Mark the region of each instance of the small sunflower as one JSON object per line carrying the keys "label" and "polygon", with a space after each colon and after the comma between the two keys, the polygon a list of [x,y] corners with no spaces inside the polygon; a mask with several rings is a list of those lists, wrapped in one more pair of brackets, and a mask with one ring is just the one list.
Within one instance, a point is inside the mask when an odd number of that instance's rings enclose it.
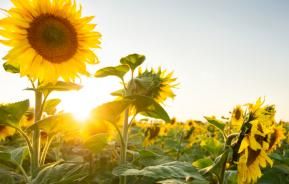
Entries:
{"label": "small sunflower", "polygon": [[275,150],[275,149],[281,145],[282,140],[286,138],[286,136],[284,134],[285,131],[284,128],[281,125],[273,127],[273,129],[271,134],[269,134],[268,139],[268,150],[266,151],[271,152]]}
{"label": "small sunflower", "polygon": [[5,138],[10,136],[14,135],[16,131],[15,129],[8,126],[0,125],[0,141],[5,140]]}
{"label": "small sunflower", "polygon": [[148,146],[154,144],[154,143],[159,135],[161,131],[161,127],[156,125],[153,125],[149,127],[148,126],[144,133],[144,140],[143,142],[144,146]]}
{"label": "small sunflower", "polygon": [[30,126],[34,123],[34,111],[33,113],[32,109],[31,109],[25,113],[20,120],[19,124],[22,128],[26,128]]}
{"label": "small sunflower", "polygon": [[94,17],[81,17],[81,8],[77,8],[75,1],[67,0],[29,0],[25,1],[21,0],[11,0],[14,5],[14,7],[7,11],[7,17],[0,20],[0,35],[7,40],[0,40],[0,43],[13,47],[4,58],[8,64],[18,68],[21,76],[27,76],[33,80],[38,80],[41,82],[54,82],[61,78],[66,81],[72,81],[81,74],[88,74],[86,67],[86,63],[94,64],[98,62],[97,58],[91,49],[99,47],[101,34],[94,31],[96,25],[89,23]]}
{"label": "small sunflower", "polygon": [[240,130],[241,127],[244,121],[244,114],[243,110],[239,104],[238,106],[236,106],[233,110],[231,118],[231,125],[233,129]]}
{"label": "small sunflower", "polygon": [[141,67],[139,70],[138,76],[134,79],[134,83],[130,82],[129,86],[130,92],[132,94],[148,96],[153,98],[157,101],[161,103],[165,101],[168,98],[174,98],[175,96],[173,89],[178,85],[174,82],[176,82],[176,78],[173,77],[173,72],[168,73],[167,71],[160,68],[157,71],[153,70],[154,69],[142,71]]}

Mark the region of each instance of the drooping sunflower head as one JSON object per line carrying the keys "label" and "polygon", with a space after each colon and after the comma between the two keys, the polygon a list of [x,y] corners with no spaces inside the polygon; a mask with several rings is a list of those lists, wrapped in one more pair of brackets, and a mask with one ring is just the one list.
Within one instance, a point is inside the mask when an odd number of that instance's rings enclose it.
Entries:
{"label": "drooping sunflower head", "polygon": [[263,168],[267,166],[267,165],[271,165],[272,167],[273,162],[268,156],[265,152],[265,151],[261,149],[259,150],[253,150],[251,148],[247,149],[246,149],[242,152],[238,162],[238,184],[247,184],[256,183],[258,178],[262,176],[261,168]]}
{"label": "drooping sunflower head", "polygon": [[176,78],[173,77],[173,72],[167,73],[167,71],[160,68],[156,71],[152,69],[143,71],[140,67],[138,75],[134,80],[134,81],[129,83],[129,89],[133,95],[139,95],[148,96],[153,98],[157,101],[161,103],[165,101],[168,98],[174,98],[175,96],[173,89],[178,85],[174,82],[176,82]]}
{"label": "drooping sunflower head", "polygon": [[93,17],[81,17],[81,8],[77,8],[75,1],[67,0],[29,0],[25,1],[21,0],[11,0],[15,6],[7,11],[7,17],[0,20],[0,36],[7,38],[4,40],[0,40],[0,42],[13,48],[4,58],[6,63],[18,69],[21,76],[27,76],[33,80],[38,80],[42,82],[54,82],[60,78],[66,81],[70,81],[82,74],[88,74],[86,67],[86,63],[94,64],[98,62],[96,55],[92,51],[93,48],[98,48],[100,43],[100,34],[94,31],[95,25],[90,23]]}
{"label": "drooping sunflower head", "polygon": [[16,131],[15,130],[15,129],[8,126],[2,125],[0,125],[0,141],[5,140],[5,138],[10,136],[14,135]]}
{"label": "drooping sunflower head", "polygon": [[275,107],[274,105],[268,105],[264,106],[264,100],[262,101],[260,97],[256,102],[255,104],[248,104],[248,108],[249,112],[250,120],[254,120],[257,119],[262,122],[262,124],[266,125],[268,127],[272,126],[275,122],[275,116],[276,112]]}

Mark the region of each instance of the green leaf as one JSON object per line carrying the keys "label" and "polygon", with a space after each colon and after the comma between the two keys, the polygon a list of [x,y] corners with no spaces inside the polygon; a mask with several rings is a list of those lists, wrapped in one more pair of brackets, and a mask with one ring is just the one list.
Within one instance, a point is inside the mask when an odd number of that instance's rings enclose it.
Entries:
{"label": "green leaf", "polygon": [[106,133],[100,133],[95,135],[94,135],[86,140],[84,143],[84,146],[93,152],[96,153],[100,152],[107,144],[109,135]]}
{"label": "green leaf", "polygon": [[19,122],[21,118],[28,109],[29,107],[29,100],[26,100],[18,102],[9,104],[4,104],[0,105],[0,124],[11,124],[18,125]]}
{"label": "green leaf", "polygon": [[64,113],[60,114],[54,115],[41,120],[29,127],[29,129],[33,129],[38,126],[39,128],[49,134],[66,133],[77,130],[79,129],[79,125],[73,117],[74,116],[70,113]]}
{"label": "green leaf", "polygon": [[157,180],[170,179],[182,179],[189,178],[206,181],[197,170],[193,167],[192,167],[190,163],[185,162],[173,161],[175,162],[171,162],[158,165],[154,166],[149,166],[139,170],[140,169],[135,169],[127,168],[124,166],[117,167],[117,168],[113,170],[113,174],[117,176],[143,176],[153,178]]}
{"label": "green leaf", "polygon": [[237,171],[235,170],[226,170],[225,173],[224,180],[224,184],[237,184],[238,182],[237,175]]}
{"label": "green leaf", "polygon": [[27,147],[25,146],[17,148],[8,151],[2,152],[4,151],[0,151],[0,162],[3,163],[1,164],[6,163],[6,165],[11,167],[11,163],[13,166],[17,166],[17,167],[22,165],[23,160],[27,157],[29,152]]}
{"label": "green leaf", "polygon": [[228,156],[232,153],[232,149],[230,148],[226,148],[222,154],[217,157],[212,165],[206,168],[202,169],[205,173],[209,173],[207,172],[214,173],[217,177],[218,175],[217,179],[218,178],[220,183],[223,183],[224,176],[226,168],[225,169],[228,158]]}
{"label": "green leaf", "polygon": [[269,167],[264,170],[262,176],[258,181],[257,183],[260,184],[273,184],[271,183],[278,184],[285,184],[289,183],[289,166],[285,164],[277,164],[270,168]]}
{"label": "green leaf", "polygon": [[117,96],[124,97],[125,95],[125,91],[122,89],[115,91],[110,94],[113,96]]}
{"label": "green leaf", "polygon": [[208,158],[202,158],[200,159],[199,159],[192,163],[192,165],[199,169],[201,169],[209,166],[213,164],[214,163],[212,159]]}
{"label": "green leaf", "polygon": [[10,151],[11,156],[11,160],[12,160],[18,164],[18,165],[22,165],[23,160],[28,156],[29,151],[27,146],[22,147],[16,148]]}
{"label": "green leaf", "polygon": [[157,184],[186,184],[188,183],[183,180],[177,179],[168,179],[166,180],[158,181]]}
{"label": "green leaf", "polygon": [[5,161],[6,159],[6,161],[11,160],[11,154],[7,152],[0,151],[0,159],[1,161]]}
{"label": "green leaf", "polygon": [[10,170],[6,168],[2,168],[1,166],[0,171],[0,178],[1,184],[19,184],[26,183],[24,177],[15,171],[14,170]]}
{"label": "green leaf", "polygon": [[144,166],[151,166],[158,165],[163,163],[167,163],[168,162],[173,161],[171,158],[165,155],[161,155],[151,151],[147,150],[140,150],[139,153],[138,159],[137,159],[140,164]]}
{"label": "green leaf", "polygon": [[83,165],[79,164],[73,164],[65,163],[63,164],[57,165],[53,165],[46,167],[39,172],[37,176],[37,177],[32,180],[31,184],[74,184],[83,183],[80,181],[82,181],[87,177],[87,173],[86,173]]}
{"label": "green leaf", "polygon": [[49,99],[51,100],[47,100],[45,103],[43,110],[44,113],[45,111],[48,115],[52,115],[55,114],[57,105],[62,101],[59,99]]}
{"label": "green leaf", "polygon": [[119,100],[106,103],[101,105],[93,110],[92,113],[93,119],[96,119],[108,121],[112,123],[113,123],[117,122],[121,114],[132,102],[133,101],[126,99],[122,99],[124,100]]}
{"label": "green leaf", "polygon": [[209,184],[209,182],[205,180],[200,180],[186,181],[184,178],[183,180],[179,179],[168,179],[166,180],[158,181],[157,184]]}
{"label": "green leaf", "polygon": [[129,66],[133,72],[139,65],[140,65],[144,62],[145,58],[145,56],[143,55],[136,54],[133,54],[129,55],[125,57],[121,58],[120,62],[121,64],[125,64]]}
{"label": "green leaf", "polygon": [[19,67],[15,66],[11,64],[8,64],[7,62],[3,64],[3,67],[6,72],[15,73],[19,73],[20,72]]}
{"label": "green leaf", "polygon": [[158,119],[161,119],[167,122],[171,121],[170,120],[170,118],[168,114],[159,103],[156,102],[153,98],[144,96],[134,95],[133,96],[129,96],[126,98],[134,100],[133,105],[135,106],[137,113],[141,113],[142,115]]}
{"label": "green leaf", "polygon": [[36,89],[39,91],[43,92],[50,91],[48,92],[55,91],[64,91],[79,90],[83,87],[79,85],[74,83],[68,82],[59,81],[54,84],[55,83],[50,83],[41,85]]}
{"label": "green leaf", "polygon": [[97,71],[94,76],[97,77],[103,77],[112,76],[116,76],[122,79],[124,76],[129,70],[129,69],[128,65],[117,65],[119,66],[107,67],[103,68]]}
{"label": "green leaf", "polygon": [[225,123],[219,120],[218,120],[214,117],[205,117],[205,118],[208,122],[209,123],[221,130],[223,133],[223,131],[225,127]]}

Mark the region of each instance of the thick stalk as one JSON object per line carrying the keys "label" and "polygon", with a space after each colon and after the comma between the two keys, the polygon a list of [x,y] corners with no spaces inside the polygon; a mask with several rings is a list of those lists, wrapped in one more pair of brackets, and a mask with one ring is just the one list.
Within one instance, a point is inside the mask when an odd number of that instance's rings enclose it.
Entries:
{"label": "thick stalk", "polygon": [[[32,178],[35,178],[37,175],[38,170],[39,166],[40,152],[40,129],[36,125],[35,128],[33,132],[33,146],[32,163],[31,167],[32,173]],[[37,91],[35,91],[35,121],[34,123],[38,122],[41,118],[41,114],[42,98],[42,93]]]}
{"label": "thick stalk", "polygon": [[[124,144],[121,144],[121,154],[120,152],[121,157],[120,162],[121,164],[125,164],[127,160],[127,153],[128,137],[128,127],[129,129],[128,118],[129,111],[128,108],[125,112],[125,115],[123,125],[123,132],[122,137],[123,135],[123,140]],[[120,184],[126,184],[126,176],[120,176]]]}

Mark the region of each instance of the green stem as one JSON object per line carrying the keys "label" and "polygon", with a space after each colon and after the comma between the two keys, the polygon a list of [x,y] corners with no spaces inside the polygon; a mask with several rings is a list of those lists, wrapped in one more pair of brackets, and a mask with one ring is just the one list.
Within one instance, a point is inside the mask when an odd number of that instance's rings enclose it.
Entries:
{"label": "green stem", "polygon": [[181,154],[181,150],[183,138],[183,130],[181,130],[179,140],[177,153],[176,158],[177,162],[179,159]]}
{"label": "green stem", "polygon": [[53,136],[52,136],[48,138],[46,143],[43,149],[40,160],[40,165],[43,165],[45,162],[48,151],[51,144],[55,136],[54,134]]}
{"label": "green stem", "polygon": [[22,166],[18,164],[17,165],[18,167],[24,176],[26,184],[27,183],[29,183],[29,178],[26,172]]}
{"label": "green stem", "polygon": [[114,123],[111,124],[116,128],[114,129],[116,129],[119,136],[121,142],[121,146],[124,146],[125,145],[123,137],[121,132],[117,125]]}
{"label": "green stem", "polygon": [[[35,178],[37,175],[39,166],[40,152],[41,149],[40,144],[40,130],[37,125],[35,128],[33,132],[33,146],[32,163],[31,167],[32,173],[32,178]],[[38,91],[35,91],[35,121],[34,123],[38,122],[41,118],[42,112],[41,113],[42,101],[42,93]]]}
{"label": "green stem", "polygon": [[25,140],[29,150],[30,158],[32,157],[33,152],[33,148],[30,140],[27,134],[20,128],[12,124],[9,124],[10,127],[11,125],[11,127],[16,129],[16,130]]}
{"label": "green stem", "polygon": [[[128,137],[128,127],[129,129],[128,119],[129,109],[125,110],[125,115],[123,125],[123,132],[122,134],[124,143],[125,144],[121,145],[121,154],[120,152],[121,157],[120,162],[121,164],[125,164],[127,160],[127,153]],[[126,176],[120,176],[120,184],[126,184]]]}

